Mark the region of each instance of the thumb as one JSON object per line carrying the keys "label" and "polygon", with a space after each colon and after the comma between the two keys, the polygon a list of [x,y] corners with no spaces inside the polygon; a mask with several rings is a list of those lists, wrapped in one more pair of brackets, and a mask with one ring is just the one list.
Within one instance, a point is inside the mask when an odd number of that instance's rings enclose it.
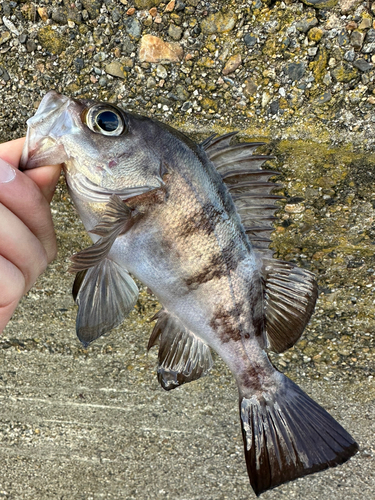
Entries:
{"label": "thumb", "polygon": [[[50,203],[58,181],[61,169],[61,165],[56,165],[54,166],[45,166],[24,172],[24,174],[34,181],[42,192],[47,201]],[[1,158],[17,168],[19,163],[25,138],[20,138],[0,145],[0,152]]]}

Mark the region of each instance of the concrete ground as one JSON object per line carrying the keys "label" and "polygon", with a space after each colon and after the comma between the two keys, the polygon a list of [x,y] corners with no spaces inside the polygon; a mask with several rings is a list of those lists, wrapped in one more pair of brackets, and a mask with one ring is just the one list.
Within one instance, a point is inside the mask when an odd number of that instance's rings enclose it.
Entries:
{"label": "concrete ground", "polygon": [[[215,357],[215,366],[208,377],[167,393],[161,389],[155,376],[156,350],[145,352],[151,325],[148,320],[159,306],[143,290],[136,308],[122,327],[96,342],[87,350],[82,349],[74,333],[75,308],[70,293],[73,277],[66,272],[68,255],[86,245],[85,237],[63,192],[53,208],[57,219],[60,256],[23,301],[0,340],[0,498],[15,500],[92,500],[101,499],[242,500],[255,498],[247,478],[238,413],[237,391],[232,376],[221,361]],[[339,467],[295,481],[262,495],[263,500],[285,499],[318,500],[375,499],[375,423],[373,378],[354,370],[349,381],[345,366],[336,369],[334,376],[319,376],[319,368],[294,370],[291,365],[285,371],[329,411],[358,441],[361,451],[347,463]]]}
{"label": "concrete ground", "polygon": [[[171,499],[175,500],[226,499],[241,500],[255,498],[247,480],[237,410],[237,396],[234,384],[222,363],[218,363],[212,376],[167,394],[159,387],[153,372],[155,356],[145,357],[132,348],[128,353],[126,345],[130,339],[124,336],[121,349],[84,356],[66,353],[19,349],[15,346],[1,350],[1,421],[0,425],[1,457],[0,499],[70,499]],[[295,481],[263,495],[265,500],[286,498],[340,500],[351,498],[375,498],[374,438],[375,426],[373,401],[358,400],[356,387],[308,381],[304,386],[312,396],[324,405],[358,440],[362,451],[343,466]]]}

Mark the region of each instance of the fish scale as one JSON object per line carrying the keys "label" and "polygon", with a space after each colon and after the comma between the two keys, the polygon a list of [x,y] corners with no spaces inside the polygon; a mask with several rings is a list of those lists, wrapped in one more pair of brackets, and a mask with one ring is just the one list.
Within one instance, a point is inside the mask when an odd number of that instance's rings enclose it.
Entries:
{"label": "fish scale", "polygon": [[[239,274],[236,270],[239,263],[247,260],[251,262],[251,249],[245,237],[233,204],[230,216],[217,194],[215,202],[217,209],[206,195],[204,189],[200,186],[192,193],[190,187],[190,183],[184,179],[179,179],[174,182],[172,178],[169,183],[172,188],[167,187],[168,198],[165,204],[159,207],[160,213],[158,218],[161,223],[159,227],[160,234],[159,242],[155,242],[155,246],[161,246],[166,241],[173,241],[172,260],[174,252],[178,252],[178,267],[176,271],[176,277],[181,276],[181,288],[185,294],[186,287],[190,291],[194,291],[197,297],[197,302],[201,302],[202,294],[211,298],[213,311],[209,322],[214,324],[215,308],[219,311],[237,309],[240,303],[243,311],[235,321],[234,329],[247,334],[252,330],[251,322],[253,318],[248,307],[247,315],[244,309],[252,302],[245,300],[252,279],[251,275],[254,271],[254,263],[249,265],[250,276],[243,271]],[[186,236],[186,216],[191,221],[191,214],[200,223],[192,228],[189,224],[190,234]],[[185,235],[183,239],[179,240],[179,234],[181,230]],[[206,174],[207,168],[202,168],[202,172]],[[142,281],[148,280],[146,275]],[[201,229],[202,225],[204,228],[203,235]],[[241,266],[240,271],[245,267]],[[207,299],[205,305],[207,309]],[[261,297],[259,292],[259,301]]]}
{"label": "fish scale", "polygon": [[275,260],[269,245],[276,204],[280,197],[271,192],[277,185],[269,181],[277,172],[262,169],[263,163],[272,157],[253,154],[262,143],[230,143],[235,133],[209,137],[199,145],[170,126],[142,116],[130,114],[111,104],[70,98],[51,91],[43,98],[35,115],[28,122],[28,130],[20,168],[25,169],[56,163],[63,163],[69,191],[78,212],[94,244],[72,257],[72,271],[77,273],[72,293],[78,306],[76,328],[78,337],[85,346],[120,324],[136,303],[139,291],[129,272],[151,289],[162,304],[162,308],[152,319],[156,322],[150,337],[148,349],[159,344],[157,377],[164,390],[170,390],[205,376],[213,365],[210,349],[214,349],[229,366],[238,384],[240,416],[245,456],[250,483],[256,495],[289,481],[343,463],[358,451],[358,445],[347,431],[293,382],[273,367],[265,349],[282,352],[294,345],[300,337],[313,312],[317,297],[317,285],[313,274],[291,263]]}

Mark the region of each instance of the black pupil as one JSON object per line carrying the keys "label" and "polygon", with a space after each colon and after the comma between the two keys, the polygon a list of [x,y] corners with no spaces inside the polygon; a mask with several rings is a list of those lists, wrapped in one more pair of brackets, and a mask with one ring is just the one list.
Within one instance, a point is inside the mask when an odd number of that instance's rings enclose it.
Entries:
{"label": "black pupil", "polygon": [[97,123],[98,125],[103,131],[108,132],[112,132],[116,130],[118,128],[119,124],[119,118],[114,112],[110,111],[103,111],[98,115],[97,119]]}

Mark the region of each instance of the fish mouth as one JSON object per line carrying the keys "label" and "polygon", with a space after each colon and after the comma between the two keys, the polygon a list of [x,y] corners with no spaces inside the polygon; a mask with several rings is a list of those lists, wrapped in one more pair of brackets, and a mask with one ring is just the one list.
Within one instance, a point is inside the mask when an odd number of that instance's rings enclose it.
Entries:
{"label": "fish mouth", "polygon": [[79,126],[75,118],[76,113],[72,113],[72,105],[77,105],[77,103],[71,99],[54,91],[49,91],[43,98],[35,115],[27,120],[28,129],[24,146],[20,162],[20,170],[27,170],[42,166],[63,163],[69,159],[64,147],[59,140],[64,134],[79,132]]}

